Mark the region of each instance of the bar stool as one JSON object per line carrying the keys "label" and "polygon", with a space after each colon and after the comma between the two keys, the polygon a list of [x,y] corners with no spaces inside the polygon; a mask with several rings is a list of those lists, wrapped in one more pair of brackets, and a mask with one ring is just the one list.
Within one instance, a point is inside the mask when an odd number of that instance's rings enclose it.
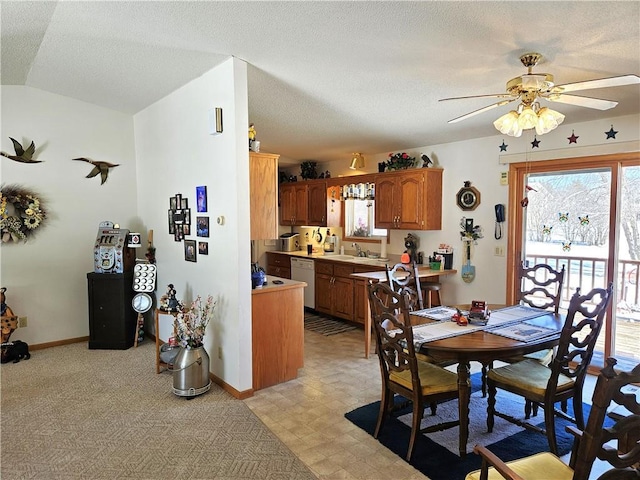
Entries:
{"label": "bar stool", "polygon": [[440,295],[441,283],[437,282],[422,282],[421,287],[423,294],[423,298],[426,304],[424,308],[430,308],[442,305]]}

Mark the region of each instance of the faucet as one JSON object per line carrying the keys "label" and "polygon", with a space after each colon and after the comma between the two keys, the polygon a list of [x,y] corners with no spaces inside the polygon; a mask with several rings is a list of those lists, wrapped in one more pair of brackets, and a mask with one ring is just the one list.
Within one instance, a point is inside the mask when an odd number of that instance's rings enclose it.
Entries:
{"label": "faucet", "polygon": [[357,255],[355,256],[361,257],[365,257],[366,255],[366,253],[362,251],[362,250],[359,244],[355,242],[353,244],[352,242],[352,247],[355,247],[356,249]]}

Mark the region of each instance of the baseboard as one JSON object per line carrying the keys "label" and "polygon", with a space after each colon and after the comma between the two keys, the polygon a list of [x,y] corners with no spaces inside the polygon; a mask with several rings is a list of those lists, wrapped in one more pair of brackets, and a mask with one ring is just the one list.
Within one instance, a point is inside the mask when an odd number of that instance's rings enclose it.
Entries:
{"label": "baseboard", "polygon": [[44,343],[40,344],[29,344],[29,350],[33,351],[34,350],[38,350],[58,346],[66,345],[83,342],[88,342],[90,337],[86,336],[87,337],[81,337],[73,338],[51,342]]}
{"label": "baseboard", "polygon": [[252,397],[254,393],[253,389],[248,390],[244,391],[239,391],[212,373],[209,374],[211,380],[233,396],[234,397],[241,400]]}

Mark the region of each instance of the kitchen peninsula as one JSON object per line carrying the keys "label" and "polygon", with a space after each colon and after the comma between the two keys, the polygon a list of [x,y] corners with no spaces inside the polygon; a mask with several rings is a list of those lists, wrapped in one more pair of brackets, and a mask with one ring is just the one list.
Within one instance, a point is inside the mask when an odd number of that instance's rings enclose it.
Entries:
{"label": "kitchen peninsula", "polygon": [[[267,275],[267,285],[252,290],[252,325],[253,389],[255,391],[297,378],[298,370],[304,366],[304,317],[303,290],[306,283]],[[277,285],[274,281],[283,282]]]}

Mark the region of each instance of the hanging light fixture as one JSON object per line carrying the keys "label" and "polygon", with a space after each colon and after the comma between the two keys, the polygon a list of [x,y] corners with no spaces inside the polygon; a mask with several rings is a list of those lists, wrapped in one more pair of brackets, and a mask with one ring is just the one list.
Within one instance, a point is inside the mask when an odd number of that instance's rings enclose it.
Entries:
{"label": "hanging light fixture", "polygon": [[353,153],[352,156],[351,163],[349,167],[352,170],[364,168],[365,164],[364,158],[362,154],[360,153]]}
{"label": "hanging light fixture", "polygon": [[564,121],[565,115],[545,107],[540,108],[539,102],[528,102],[519,104],[517,110],[513,110],[498,118],[494,123],[495,128],[504,134],[516,137],[520,137],[523,130],[535,128],[538,135],[546,134],[559,126]]}

